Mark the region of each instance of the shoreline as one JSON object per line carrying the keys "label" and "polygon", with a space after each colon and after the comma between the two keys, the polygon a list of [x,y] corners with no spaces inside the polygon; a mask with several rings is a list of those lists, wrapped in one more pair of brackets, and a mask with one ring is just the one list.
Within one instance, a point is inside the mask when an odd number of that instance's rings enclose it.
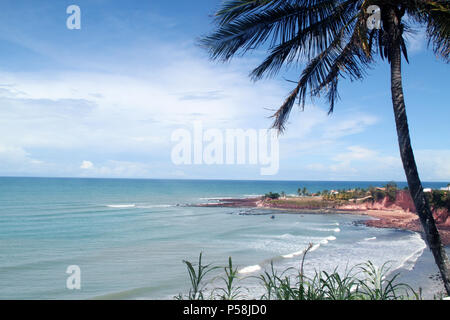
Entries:
{"label": "shoreline", "polygon": [[[423,238],[423,231],[418,216],[411,209],[411,204],[386,203],[386,200],[381,203],[364,204],[353,202],[341,203],[330,201],[325,201],[318,197],[296,197],[273,200],[262,199],[264,197],[256,197],[252,198],[218,199],[211,199],[218,202],[191,205],[198,207],[217,207],[240,208],[255,208],[265,210],[277,210],[287,212],[294,214],[327,214],[332,213],[368,216],[375,219],[365,220],[361,222],[367,226],[379,228],[389,228],[412,231],[420,233]],[[441,224],[437,218],[437,224],[443,245],[450,246],[450,225],[445,218]]]}
{"label": "shoreline", "polygon": [[[399,269],[398,281],[402,283],[406,283],[416,290],[420,288],[422,291],[422,298],[425,300],[432,300],[440,295],[447,296],[443,282],[441,279],[440,274],[431,251],[427,247],[418,258],[415,263],[412,269]],[[445,246],[444,248],[449,255],[450,253],[450,246]]]}
{"label": "shoreline", "polygon": [[[272,201],[264,200],[262,196],[257,198],[215,199],[210,199],[215,202],[192,205],[198,207],[250,208],[273,211],[266,214],[273,214],[275,210],[285,214],[345,214],[370,217],[373,219],[362,220],[356,221],[369,227],[382,228],[387,228],[417,232],[425,240],[423,232],[418,216],[413,212],[400,206],[394,204],[386,205],[386,203],[381,205],[363,206],[361,204],[353,203],[340,204],[330,203],[325,207],[323,201],[319,201],[314,205],[310,202],[311,198],[301,197],[296,199],[299,203],[294,205],[291,198]],[[405,268],[398,269],[400,282],[407,283],[411,285],[415,290],[421,290],[422,298],[426,300],[431,300],[443,293],[445,297],[445,289],[431,252],[427,246],[422,252],[411,269]],[[438,223],[438,227],[444,247],[447,253],[450,254],[450,228],[447,223],[443,225]],[[250,214],[265,214],[267,213],[248,213],[244,212],[243,215]]]}

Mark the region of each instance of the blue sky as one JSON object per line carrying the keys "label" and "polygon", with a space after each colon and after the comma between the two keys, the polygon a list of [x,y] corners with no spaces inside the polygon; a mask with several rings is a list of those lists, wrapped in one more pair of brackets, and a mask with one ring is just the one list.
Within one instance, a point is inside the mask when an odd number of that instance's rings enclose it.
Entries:
{"label": "blue sky", "polygon": [[[323,180],[405,180],[399,156],[390,95],[389,65],[379,60],[363,82],[341,81],[340,99],[332,116],[326,116],[326,104],[320,100],[309,102],[304,112],[293,110],[287,132],[280,139],[280,169],[276,176],[261,176],[258,165],[174,165],[171,160],[171,133],[178,128],[192,129],[193,121],[200,120],[205,127],[223,130],[233,128],[254,129],[269,128],[271,110],[278,107],[293,86],[282,77],[296,80],[301,69],[289,69],[276,78],[253,83],[247,75],[265,55],[262,50],[224,64],[209,61],[206,53],[195,45],[196,39],[212,30],[212,16],[220,0],[172,1],[146,1],[104,0],[74,1],[16,0],[2,1],[0,13],[0,118],[0,176],[105,177],[122,178],[262,179]],[[419,30],[415,35],[409,37],[410,65],[404,64],[404,88],[412,140],[422,181],[450,181],[450,117],[449,66],[436,58],[427,47],[423,31]],[[66,25],[66,9],[71,3],[81,7],[81,30],[67,30]]]}

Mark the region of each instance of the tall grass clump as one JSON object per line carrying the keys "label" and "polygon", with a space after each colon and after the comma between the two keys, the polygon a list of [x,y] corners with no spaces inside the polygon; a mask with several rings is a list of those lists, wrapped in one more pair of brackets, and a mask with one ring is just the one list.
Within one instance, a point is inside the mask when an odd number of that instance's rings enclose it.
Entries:
{"label": "tall grass clump", "polygon": [[311,243],[304,252],[299,271],[294,278],[288,275],[289,271],[294,271],[296,268],[288,268],[279,274],[274,270],[273,262],[269,271],[264,271],[259,277],[260,281],[265,288],[265,292],[260,299],[277,300],[353,300],[357,299],[357,295],[354,289],[358,287],[358,281],[353,273],[353,269],[344,272],[344,275],[340,275],[336,269],[331,274],[323,271],[315,271],[313,277],[307,277],[304,273],[304,264],[306,255],[313,248]]}
{"label": "tall grass clump", "polygon": [[233,258],[229,257],[228,262],[228,266],[224,267],[225,276],[219,278],[224,282],[225,288],[220,287],[215,289],[217,291],[217,295],[220,299],[225,300],[235,300],[241,298],[241,292],[243,288],[235,285],[238,280],[238,268],[233,268],[232,259]]}
{"label": "tall grass clump", "polygon": [[[255,297],[264,300],[392,300],[421,299],[421,293],[416,293],[411,286],[397,281],[399,273],[389,277],[390,270],[387,262],[378,268],[370,261],[355,266],[339,274],[336,267],[332,272],[328,272],[315,270],[311,277],[304,274],[304,264],[307,253],[312,249],[311,243],[303,254],[299,270],[292,267],[278,272],[271,261],[269,270],[264,270],[260,275],[251,277],[257,280],[263,291],[260,297]],[[177,298],[192,300],[204,299],[203,291],[207,284],[211,284],[218,279],[222,280],[224,287],[217,287],[210,290],[209,299],[222,299],[229,300],[244,299],[243,290],[251,291],[236,284],[242,279],[238,275],[238,270],[233,266],[231,256],[228,260],[228,266],[224,267],[225,276],[213,278],[205,282],[205,275],[211,271],[218,268],[210,265],[202,265],[201,260],[202,254],[200,254],[197,271],[189,261],[183,261],[187,266],[191,287],[188,294],[184,296],[180,294]]]}
{"label": "tall grass clump", "polygon": [[180,293],[175,299],[181,300],[186,298],[188,300],[204,300],[204,292],[206,284],[204,277],[210,272],[218,268],[211,265],[212,264],[202,265],[202,253],[200,253],[196,269],[194,264],[186,260],[183,261],[187,268],[190,280],[191,287],[187,295],[185,296]]}

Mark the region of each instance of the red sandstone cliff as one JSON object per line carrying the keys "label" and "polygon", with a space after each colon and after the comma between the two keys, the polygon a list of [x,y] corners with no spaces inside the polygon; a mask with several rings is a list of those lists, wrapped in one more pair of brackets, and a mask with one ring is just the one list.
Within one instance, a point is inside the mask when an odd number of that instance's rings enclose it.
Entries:
{"label": "red sandstone cliff", "polygon": [[[416,212],[414,203],[410,194],[407,190],[397,191],[396,200],[392,202],[387,196],[381,202],[370,202],[358,204],[352,204],[341,207],[345,209],[364,210],[380,210],[380,214],[374,215],[380,220],[371,220],[366,222],[367,225],[376,227],[397,228],[406,229],[416,231],[422,231],[422,227],[418,217],[415,213]],[[433,210],[433,215],[442,238],[443,243],[447,245],[450,244],[450,214],[448,210],[444,208]]]}

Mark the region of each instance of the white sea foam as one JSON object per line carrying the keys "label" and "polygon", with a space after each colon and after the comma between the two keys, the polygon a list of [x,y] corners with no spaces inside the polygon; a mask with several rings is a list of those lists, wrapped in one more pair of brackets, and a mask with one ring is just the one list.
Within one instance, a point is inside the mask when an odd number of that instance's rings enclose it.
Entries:
{"label": "white sea foam", "polygon": [[173,205],[165,204],[146,205],[127,204],[109,204],[111,205],[106,205],[106,207],[119,209],[130,208],[137,208],[141,209],[154,208],[164,208],[173,207]]}
{"label": "white sea foam", "polygon": [[127,208],[136,207],[136,205],[134,204],[119,204],[115,205],[106,205],[107,207],[112,208]]}
{"label": "white sea foam", "polygon": [[283,258],[290,259],[296,256],[302,255],[305,251],[306,250],[302,250],[288,254],[284,255],[282,255]]}
{"label": "white sea foam", "polygon": [[335,232],[337,233],[341,231],[341,229],[339,228],[310,228],[310,230],[319,231],[328,232],[333,231],[331,232]]}
{"label": "white sea foam", "polygon": [[[335,236],[329,236],[321,240],[317,244],[313,245],[310,251],[314,251],[318,249],[321,246],[319,245],[324,245],[329,243],[329,241],[333,241],[337,239],[336,238]],[[296,256],[302,255],[305,251],[305,249],[298,251],[289,254],[283,255],[282,256],[283,258],[290,259],[295,257]]]}
{"label": "white sea foam", "polygon": [[285,233],[285,234],[274,236],[274,238],[279,239],[283,239],[287,240],[290,239],[302,238],[302,236],[296,236],[289,233]]}
{"label": "white sea foam", "polygon": [[423,253],[426,248],[426,244],[422,239],[419,234],[417,234],[413,237],[416,238],[413,240],[421,241],[421,244],[417,250],[403,260],[397,269],[403,268],[409,271],[411,271],[414,267],[416,263],[419,258]]}
{"label": "white sea foam", "polygon": [[370,241],[378,239],[375,237],[369,237],[371,238],[365,238],[364,241]]}
{"label": "white sea foam", "polygon": [[136,208],[144,208],[142,209],[149,208],[164,208],[173,207],[173,205],[165,204],[161,204],[157,205],[137,205]]}
{"label": "white sea foam", "polygon": [[245,267],[238,271],[238,273],[244,274],[249,273],[255,272],[261,270],[261,266],[257,265],[251,265],[253,266],[249,266]]}
{"label": "white sea foam", "polygon": [[320,241],[320,244],[326,244],[330,241],[332,241],[336,240],[336,237],[332,236],[330,236]]}

